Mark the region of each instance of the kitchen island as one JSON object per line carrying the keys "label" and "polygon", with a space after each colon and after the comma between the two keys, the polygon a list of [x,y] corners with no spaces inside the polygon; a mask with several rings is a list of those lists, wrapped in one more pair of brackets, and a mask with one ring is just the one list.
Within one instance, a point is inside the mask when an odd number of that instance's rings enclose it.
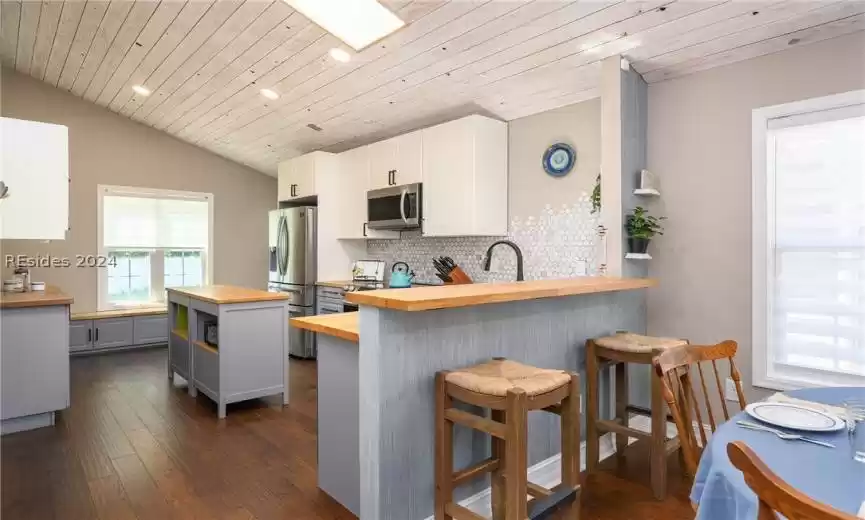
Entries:
{"label": "kitchen island", "polygon": [[227,404],[282,393],[284,405],[289,403],[288,334],[289,294],[222,285],[210,286],[168,289],[168,325],[169,347],[168,378],[172,380],[176,373],[188,381],[188,393],[193,397],[200,390],[217,404],[217,414],[220,419],[225,417]]}
{"label": "kitchen island", "polygon": [[[333,455],[319,460],[319,486],[364,520],[425,520],[433,514],[434,478],[434,376],[437,371],[468,366],[502,356],[535,366],[585,372],[585,340],[623,330],[646,333],[645,289],[655,285],[653,280],[594,277],[574,279],[379,290],[349,293],[346,300],[360,305],[356,317],[328,321],[320,317],[293,319],[291,325],[319,331],[319,454]],[[555,465],[560,446],[558,418],[548,414],[531,414],[529,424],[528,465]],[[489,439],[477,432],[456,428],[454,439],[455,468],[460,469],[489,456]],[[457,490],[459,500],[481,491],[489,484],[481,480]],[[601,398],[610,403],[609,381],[602,381]],[[356,329],[357,343],[341,338]],[[355,416],[357,423],[357,441],[353,442]]]}
{"label": "kitchen island", "polygon": [[22,293],[0,293],[0,364],[2,368],[2,403],[0,407],[1,421],[0,428],[4,434],[53,425],[57,411],[68,408],[70,402],[69,369],[69,310],[74,298],[49,285],[46,290]]}

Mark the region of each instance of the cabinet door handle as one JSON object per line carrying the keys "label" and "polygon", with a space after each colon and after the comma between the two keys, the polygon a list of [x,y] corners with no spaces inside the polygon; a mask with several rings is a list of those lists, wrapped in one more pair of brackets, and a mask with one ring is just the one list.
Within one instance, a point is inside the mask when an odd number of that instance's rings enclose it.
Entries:
{"label": "cabinet door handle", "polygon": [[398,170],[392,170],[392,173],[393,185],[397,185],[396,177],[397,171]]}
{"label": "cabinet door handle", "polygon": [[95,330],[95,336],[94,340],[97,342],[99,341],[98,339],[99,335],[99,331],[98,326]]}
{"label": "cabinet door handle", "polygon": [[92,329],[88,329],[88,337],[87,341],[89,344],[92,340]]}
{"label": "cabinet door handle", "polygon": [[292,184],[291,187],[291,194],[289,194],[293,197],[297,195],[296,194],[295,190],[296,184]]}
{"label": "cabinet door handle", "polygon": [[363,236],[366,237],[367,237],[367,229],[368,223],[364,222],[363,225]]}

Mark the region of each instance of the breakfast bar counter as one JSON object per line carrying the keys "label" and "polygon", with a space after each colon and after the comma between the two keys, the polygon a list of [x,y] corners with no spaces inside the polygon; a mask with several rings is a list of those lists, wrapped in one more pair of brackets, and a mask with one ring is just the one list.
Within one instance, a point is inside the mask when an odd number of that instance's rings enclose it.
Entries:
{"label": "breakfast bar counter", "polygon": [[604,277],[585,277],[576,279],[530,281],[507,283],[484,283],[460,285],[448,285],[416,287],[409,291],[402,289],[391,289],[348,293],[345,298],[352,303],[387,309],[413,312],[539,299],[643,289],[655,286],[656,282],[650,279],[639,279]]}
{"label": "breakfast bar counter", "polygon": [[[364,520],[427,520],[432,518],[434,489],[434,378],[437,371],[470,366],[500,356],[537,367],[585,372],[585,340],[623,330],[646,333],[645,289],[655,286],[654,280],[604,277],[584,277],[573,279],[389,289],[348,293],[345,299],[359,305],[358,313],[293,319],[290,324],[318,332],[319,452],[319,487]],[[528,465],[547,469],[529,477],[550,488],[555,482],[543,482],[543,475],[555,474],[560,447],[558,418],[547,413],[529,416]],[[457,427],[454,438],[455,469],[464,468],[489,456],[489,439],[482,434]],[[600,379],[601,410],[610,410],[613,387],[603,373]],[[482,479],[457,490],[458,501],[483,491],[488,484]],[[633,386],[634,392],[648,392],[648,374]]]}

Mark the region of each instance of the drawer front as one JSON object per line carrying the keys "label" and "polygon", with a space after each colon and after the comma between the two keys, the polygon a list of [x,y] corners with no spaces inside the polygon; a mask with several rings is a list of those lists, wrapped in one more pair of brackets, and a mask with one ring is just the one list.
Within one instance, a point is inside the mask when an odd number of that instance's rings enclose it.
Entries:
{"label": "drawer front", "polygon": [[93,347],[93,331],[92,320],[79,320],[70,322],[69,331],[69,352],[75,352],[88,350]]}
{"label": "drawer front", "polygon": [[134,318],[133,330],[134,344],[138,345],[164,343],[168,341],[168,319],[166,315],[160,315],[156,316],[143,316]]}
{"label": "drawer front", "polygon": [[319,298],[325,298],[338,300],[342,300],[344,297],[345,291],[341,289],[328,287],[319,287],[317,293]]}
{"label": "drawer front", "polygon": [[133,344],[133,318],[112,318],[110,319],[103,319],[93,320],[93,342],[96,349],[128,346]]}
{"label": "drawer front", "polygon": [[217,353],[193,344],[194,353],[193,351],[194,381],[214,393],[219,393],[219,357]]}

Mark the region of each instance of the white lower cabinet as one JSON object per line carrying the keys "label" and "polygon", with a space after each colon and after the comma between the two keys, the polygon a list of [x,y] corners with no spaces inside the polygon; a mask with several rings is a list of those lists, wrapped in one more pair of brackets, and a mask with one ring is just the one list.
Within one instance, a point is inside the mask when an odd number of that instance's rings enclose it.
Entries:
{"label": "white lower cabinet", "polygon": [[485,236],[506,235],[508,226],[507,198],[508,194],[508,136],[507,123],[475,115],[428,128],[423,130],[423,235],[432,237],[439,236]]}

